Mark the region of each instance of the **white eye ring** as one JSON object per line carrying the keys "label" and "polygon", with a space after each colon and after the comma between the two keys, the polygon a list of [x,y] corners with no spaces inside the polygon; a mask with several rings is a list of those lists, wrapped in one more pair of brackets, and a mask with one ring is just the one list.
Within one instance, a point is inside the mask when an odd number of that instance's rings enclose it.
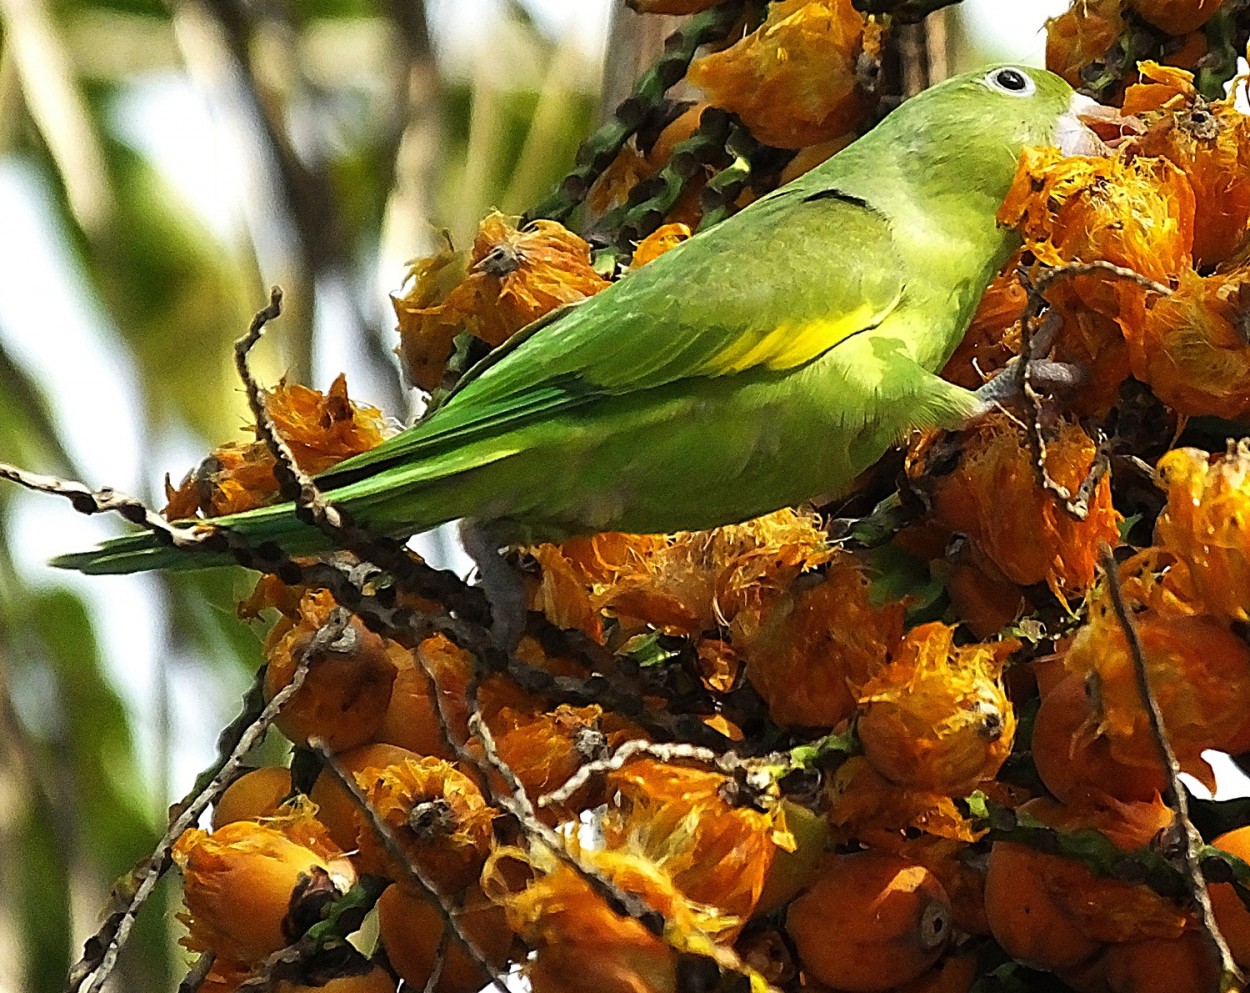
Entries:
{"label": "white eye ring", "polygon": [[1032,95],[1036,88],[1034,81],[1028,73],[1020,69],[1008,66],[996,68],[988,73],[984,78],[985,84],[992,89],[1007,95],[1017,97],[1027,97]]}

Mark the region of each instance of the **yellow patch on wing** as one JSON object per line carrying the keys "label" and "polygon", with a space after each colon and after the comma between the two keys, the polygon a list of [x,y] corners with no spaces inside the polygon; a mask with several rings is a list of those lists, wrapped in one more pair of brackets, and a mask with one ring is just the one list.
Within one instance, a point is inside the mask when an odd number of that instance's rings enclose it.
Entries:
{"label": "yellow patch on wing", "polygon": [[865,304],[846,314],[818,319],[799,325],[785,323],[761,334],[742,336],[719,354],[706,361],[694,374],[716,376],[736,374],[756,367],[777,371],[793,368],[807,363],[858,332],[874,326],[893,308],[893,304],[881,311]]}

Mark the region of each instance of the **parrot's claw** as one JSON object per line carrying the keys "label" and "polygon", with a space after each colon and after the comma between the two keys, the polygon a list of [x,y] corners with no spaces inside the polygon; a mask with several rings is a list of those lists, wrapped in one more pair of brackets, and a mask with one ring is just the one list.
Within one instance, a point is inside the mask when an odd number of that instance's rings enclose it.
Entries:
{"label": "parrot's claw", "polygon": [[[1080,365],[1044,359],[1033,359],[1027,363],[1029,384],[1033,391],[1039,394],[1051,394],[1061,398],[1073,396],[1087,380],[1087,371]],[[1020,405],[1025,399],[1025,373],[1026,363],[1020,359],[1015,359],[1001,373],[978,389],[976,395],[981,403],[983,413],[1001,406]]]}
{"label": "parrot's claw", "polygon": [[528,616],[528,599],[523,576],[500,555],[502,544],[495,536],[489,526],[475,521],[464,520],[460,526],[460,538],[466,552],[475,561],[480,584],[490,605],[492,619],[490,633],[498,647],[510,654],[517,648],[524,633]]}

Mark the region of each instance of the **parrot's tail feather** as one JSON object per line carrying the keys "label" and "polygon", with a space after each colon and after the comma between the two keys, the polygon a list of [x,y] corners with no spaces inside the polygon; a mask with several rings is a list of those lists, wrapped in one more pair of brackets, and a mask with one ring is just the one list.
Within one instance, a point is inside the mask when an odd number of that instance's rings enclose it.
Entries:
{"label": "parrot's tail feather", "polygon": [[[185,571],[232,565],[237,559],[229,552],[194,546],[175,547],[153,532],[142,531],[106,541],[95,549],[58,556],[50,563],[55,567],[75,570],[88,574],[124,574],[159,569]],[[289,554],[317,553],[327,547],[327,540],[319,530],[299,521],[289,503],[213,519],[213,526],[227,528],[241,539],[246,546],[254,548],[265,542],[276,541]]]}
{"label": "parrot's tail feather", "polygon": [[98,548],[58,556],[50,561],[53,567],[73,570],[92,575],[127,574],[157,569],[178,570],[189,570],[228,565],[235,561],[229,554],[205,552],[197,549],[182,549],[163,542],[153,532],[140,532],[104,542]]}

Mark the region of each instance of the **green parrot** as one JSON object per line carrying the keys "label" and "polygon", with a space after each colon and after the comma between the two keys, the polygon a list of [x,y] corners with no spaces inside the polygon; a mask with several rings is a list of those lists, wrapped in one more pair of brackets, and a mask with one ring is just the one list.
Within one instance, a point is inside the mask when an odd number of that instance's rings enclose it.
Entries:
{"label": "green parrot", "polygon": [[[957,427],[990,407],[1006,390],[1003,375],[975,393],[936,376],[960,341],[987,285],[1019,242],[995,221],[1024,147],[1052,144],[1070,152],[1093,151],[1100,142],[1083,120],[1103,109],[1048,71],[1001,64],[951,78],[911,99],[829,161],[580,303],[542,318],[482,359],[430,415],[387,442],[318,476],[316,482],[356,525],[375,533],[406,537],[458,519],[484,523],[500,544],[534,542],[608,530],[650,534],[708,528],[836,495],[913,428]],[[172,548],[145,531],[55,559],[54,565],[93,574],[226,564],[229,555]],[[298,519],[289,503],[196,523],[199,528],[229,528],[253,545],[272,541],[292,555],[327,550],[326,535]]]}

